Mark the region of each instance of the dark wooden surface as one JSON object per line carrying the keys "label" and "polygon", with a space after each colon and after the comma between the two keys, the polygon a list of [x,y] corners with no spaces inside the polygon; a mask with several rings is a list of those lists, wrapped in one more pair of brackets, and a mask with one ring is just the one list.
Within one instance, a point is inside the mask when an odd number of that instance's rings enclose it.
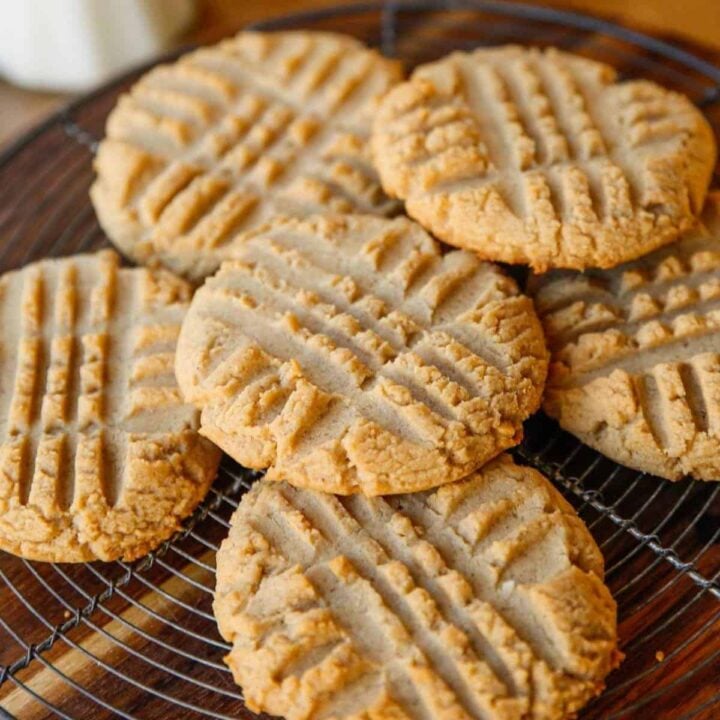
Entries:
{"label": "dark wooden surface", "polygon": [[[213,547],[223,538],[235,493],[226,473],[218,479],[219,507],[193,527],[193,534],[176,542],[149,568],[138,567],[132,576],[119,564],[65,567],[23,562],[0,552],[0,669],[0,708],[22,720],[56,717],[46,702],[71,718],[117,718],[112,707],[133,718],[202,718],[200,710],[235,717],[255,717],[243,709],[236,688],[222,665],[223,648],[211,617]],[[683,483],[674,485],[618,468],[560,433],[551,422],[539,417],[530,422],[522,456],[547,470],[563,466],[555,481],[579,510],[604,551],[610,586],[618,601],[621,643],[628,658],[609,679],[608,690],[579,716],[586,720],[621,718],[668,720],[709,720],[720,717],[720,607],[720,485]],[[72,141],[56,123],[0,167],[0,270],[46,255],[61,255],[105,243],[86,198],[92,175],[90,150]],[[661,61],[626,44],[589,31],[575,32],[554,24],[503,21],[465,12],[404,14],[397,29],[397,54],[411,64],[475,43],[518,41],[560,45],[615,64],[626,75],[652,77],[702,100],[717,131],[720,127],[720,103],[712,102],[710,82],[678,63]],[[73,113],[78,125],[98,137],[120,87],[103,92]],[[379,18],[373,13],[315,23],[314,28],[342,29],[377,45],[380,41]],[[55,642],[21,669],[29,648],[51,638]],[[122,584],[106,599],[109,585]]]}
{"label": "dark wooden surface", "polygon": [[[706,0],[638,0],[631,2],[624,0],[524,0],[536,5],[554,6],[592,13],[656,34],[697,43],[720,53],[720,19],[717,3]],[[177,42],[212,42],[233,32],[249,23],[297,11],[350,3],[346,0],[265,0],[258,2],[235,0],[197,0],[197,16],[193,26]],[[71,98],[67,94],[55,92],[43,92],[16,87],[0,79],[0,148]]]}

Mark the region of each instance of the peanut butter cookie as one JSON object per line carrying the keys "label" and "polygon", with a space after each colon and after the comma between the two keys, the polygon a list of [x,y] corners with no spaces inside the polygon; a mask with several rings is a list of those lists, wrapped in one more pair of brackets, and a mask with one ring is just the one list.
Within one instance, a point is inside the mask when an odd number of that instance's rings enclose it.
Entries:
{"label": "peanut butter cookie", "polygon": [[90,193],[101,224],[112,241],[129,257],[142,264],[157,262],[195,281],[215,271],[235,239],[278,213],[301,215],[325,210],[387,214],[397,212],[396,204],[384,195],[369,158],[370,123],[380,97],[402,77],[399,66],[349,37],[326,33],[300,32],[261,33],[244,31],[232,39],[187,54],[174,63],[153,69],[122,97],[108,119],[105,139],[100,145],[95,164],[97,178]]}
{"label": "peanut butter cookie", "polygon": [[702,206],[716,157],[714,138],[706,120],[687,98],[647,81],[618,82],[611,67],[554,49],[544,50],[507,46],[451,55],[417,69],[410,80],[388,93],[376,118],[373,135],[374,160],[387,193],[405,200],[407,213],[443,241],[478,252],[483,259],[528,264],[540,272],[553,268],[611,267],[640,256],[670,242],[692,225]]}
{"label": "peanut butter cookie", "polygon": [[0,409],[0,549],[31,559],[60,562],[125,559],[130,561],[152,549],[178,529],[180,520],[192,512],[214,479],[220,452],[197,433],[197,409],[183,402],[173,374],[176,339],[190,298],[190,285],[166,272],[119,268],[117,254],[107,251],[39,262],[0,277]]}
{"label": "peanut butter cookie", "polygon": [[570,717],[603,688],[605,675],[618,663],[615,604],[603,581],[603,561],[595,542],[577,515],[545,478],[535,470],[518,466],[505,454],[467,478],[427,493],[371,498],[361,496],[343,497],[261,480],[243,497],[217,558],[217,584],[214,609],[221,634],[232,646],[226,659],[250,709],[297,720],[323,718],[363,720],[475,719],[480,720],[557,720]]}
{"label": "peanut butter cookie", "polygon": [[705,480],[720,480],[720,193],[709,195],[702,227],[687,234],[680,242],[613,270],[585,273],[555,272],[534,280],[536,299],[552,352],[551,367],[544,404],[545,410],[584,442],[622,464],[672,480],[688,475]]}
{"label": "peanut butter cookie", "polygon": [[194,296],[179,339],[176,372],[183,395],[201,409],[201,432],[245,466],[268,469],[268,477],[328,492],[380,494],[420,490],[461,478],[521,439],[523,420],[539,406],[547,366],[546,347],[532,303],[499,268],[461,250],[443,254],[437,242],[406,217],[390,220],[370,216],[348,215],[278,220],[248,236],[234,261],[226,261]]}

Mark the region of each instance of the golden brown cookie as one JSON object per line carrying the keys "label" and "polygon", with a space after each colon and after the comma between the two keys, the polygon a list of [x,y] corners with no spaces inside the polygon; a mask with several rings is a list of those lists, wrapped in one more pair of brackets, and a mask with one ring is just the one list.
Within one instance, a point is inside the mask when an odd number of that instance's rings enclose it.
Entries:
{"label": "golden brown cookie", "polygon": [[171,535],[204,496],[215,475],[220,452],[197,433],[197,410],[182,401],[173,373],[176,340],[190,297],[190,285],[164,271],[119,268],[117,254],[108,251],[36,263],[0,277],[0,409],[0,549],[31,559],[61,562],[133,559],[149,551]]}
{"label": "golden brown cookie", "polygon": [[226,261],[195,295],[179,338],[176,371],[185,398],[202,408],[200,431],[246,467],[269,468],[268,477],[328,492],[379,494],[421,490],[461,478],[521,439],[523,420],[538,407],[547,367],[546,347],[532,303],[500,269],[460,250],[442,254],[439,245],[416,224],[405,218],[389,220],[369,216],[351,215],[278,220],[248,236],[235,261]]}
{"label": "golden brown cookie", "polygon": [[139,263],[158,262],[195,281],[215,271],[235,238],[279,213],[301,215],[325,210],[387,214],[397,212],[396,203],[385,197],[370,161],[368,146],[371,120],[380,97],[402,77],[399,66],[349,37],[329,33],[295,32],[266,33],[244,32],[219,44],[189,53],[174,63],[151,70],[118,103],[108,119],[105,140],[101,143],[95,164],[97,178],[90,193],[101,224],[114,243],[127,255]]}
{"label": "golden brown cookie", "polygon": [[603,560],[594,540],[572,508],[539,472],[516,464],[505,454],[466,479],[426,493],[370,498],[361,496],[341,497],[259,480],[242,499],[217,558],[217,582],[214,609],[221,634],[232,646],[226,659],[250,709],[297,720],[322,718],[396,720],[469,718],[503,720],[557,720],[570,717],[603,688],[605,675],[618,663],[615,603],[603,581]]}
{"label": "golden brown cookie", "polygon": [[387,193],[405,200],[407,213],[442,240],[479,253],[484,259],[529,264],[539,273],[549,268],[611,267],[644,254],[676,239],[679,233],[691,227],[702,206],[716,157],[714,137],[706,120],[687,98],[647,81],[617,82],[615,70],[603,64],[559,51],[506,46],[453,54],[415,70],[411,79],[388,93],[376,118],[373,135],[375,163]]}
{"label": "golden brown cookie", "polygon": [[680,242],[610,271],[552,273],[534,280],[538,307],[553,355],[544,405],[547,412],[581,440],[619,463],[673,480],[688,475],[705,480],[720,480],[720,193],[711,193],[703,217],[703,227],[686,235]]}

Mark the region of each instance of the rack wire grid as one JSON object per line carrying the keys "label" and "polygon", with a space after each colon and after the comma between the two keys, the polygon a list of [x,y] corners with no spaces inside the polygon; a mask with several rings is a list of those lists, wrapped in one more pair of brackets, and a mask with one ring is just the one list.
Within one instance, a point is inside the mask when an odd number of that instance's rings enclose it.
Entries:
{"label": "rack wire grid", "polygon": [[[209,496],[175,536],[141,561],[71,565],[33,563],[0,553],[0,718],[127,718],[252,718],[222,659],[227,647],[218,635],[211,611],[215,552],[242,493],[258,475],[225,459]],[[525,442],[516,451],[517,459],[543,470],[574,505],[591,530],[606,557],[607,581],[618,603],[621,646],[627,657],[621,668],[610,675],[607,690],[580,714],[583,719],[651,718],[720,718],[720,483],[666,482],[619,466],[579,443],[542,414],[527,422]],[[625,76],[645,76],[690,95],[720,131],[720,68],[690,51],[589,16],[512,3],[419,1],[410,3],[362,4],[293,15],[254,25],[257,30],[304,28],[348,32],[412,66],[456,49],[511,42],[554,45],[613,64]],[[60,256],[108,245],[88,200],[93,155],[108,111],[144,67],[80,99],[21,139],[0,156],[0,271],[46,256]]]}

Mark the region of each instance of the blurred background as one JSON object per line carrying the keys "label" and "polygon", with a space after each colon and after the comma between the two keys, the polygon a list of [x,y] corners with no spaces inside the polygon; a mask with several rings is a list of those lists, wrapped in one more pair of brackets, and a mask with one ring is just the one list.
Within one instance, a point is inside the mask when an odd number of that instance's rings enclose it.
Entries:
{"label": "blurred background", "polygon": [[[128,67],[142,62],[176,45],[211,42],[236,31],[253,21],[293,12],[349,3],[330,0],[0,0],[0,149],[73,97]],[[532,4],[586,11],[681,44],[692,44],[693,50],[717,59],[720,55],[720,2],[715,0],[566,0],[525,1]]]}

